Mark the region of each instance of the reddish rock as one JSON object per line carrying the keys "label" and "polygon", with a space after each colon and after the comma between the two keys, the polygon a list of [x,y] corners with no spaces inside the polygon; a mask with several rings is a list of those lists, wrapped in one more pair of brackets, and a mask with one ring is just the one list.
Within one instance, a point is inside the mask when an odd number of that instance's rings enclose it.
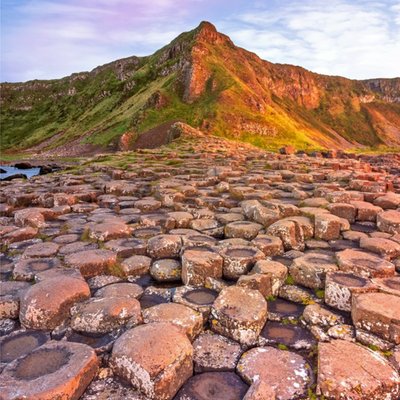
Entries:
{"label": "reddish rock", "polygon": [[42,243],[37,243],[28,247],[23,253],[23,257],[27,258],[32,257],[52,257],[56,255],[58,251],[59,247],[59,245],[55,243],[49,242],[46,242]]}
{"label": "reddish rock", "polygon": [[121,264],[121,268],[125,275],[130,276],[137,276],[147,274],[149,271],[151,263],[151,258],[146,256],[140,255],[136,255],[131,257],[124,260]]}
{"label": "reddish rock", "polygon": [[192,374],[193,369],[192,365],[193,349],[186,335],[175,325],[168,323],[153,323],[139,326],[128,331],[118,338],[113,347],[110,363],[115,374],[128,381],[133,387],[138,389],[150,399],[165,400],[171,400],[183,384]]}
{"label": "reddish rock", "polygon": [[387,239],[383,238],[373,237],[360,238],[360,247],[364,249],[378,254],[386,258],[390,259],[395,258],[400,256],[400,243]]}
{"label": "reddish rock", "polygon": [[[237,371],[246,382],[250,384],[261,381],[267,384],[275,393],[277,399],[284,400],[291,400],[295,398],[304,397],[307,391],[307,388],[311,381],[311,371],[305,359],[301,356],[295,353],[267,346],[265,347],[257,347],[250,350],[243,354],[237,367]],[[271,368],[266,368],[266,366],[274,366]]]}
{"label": "reddish rock", "polygon": [[201,334],[193,343],[194,353],[194,364],[195,372],[200,373],[200,372],[217,371],[234,371],[241,354],[242,353],[240,345],[236,342],[229,339],[223,336],[209,332]]}
{"label": "reddish rock", "polygon": [[217,253],[208,248],[199,247],[185,250],[182,255],[182,280],[185,285],[198,286],[204,286],[206,277],[220,278],[222,277],[223,265],[223,258]]}
{"label": "reddish rock", "polygon": [[365,277],[389,277],[394,275],[395,271],[395,266],[391,263],[372,253],[355,249],[347,249],[340,252],[336,253],[339,269],[344,272],[348,272]]}
{"label": "reddish rock", "polygon": [[203,318],[201,314],[194,310],[181,304],[171,303],[164,303],[145,309],[143,312],[144,323],[163,322],[169,322],[175,325],[183,331],[188,337],[192,341],[196,338],[203,328]]}
{"label": "reddish rock", "polygon": [[30,288],[30,284],[26,282],[4,281],[0,283],[0,318],[6,318],[17,319],[19,315],[20,303],[20,299],[26,291]]}
{"label": "reddish rock", "polygon": [[267,319],[267,303],[260,292],[253,290],[236,286],[232,286],[222,290],[218,297],[215,301],[212,308],[210,317],[212,330],[218,333],[237,341],[246,346],[250,346],[256,342],[259,334]]}
{"label": "reddish rock", "polygon": [[400,394],[400,376],[384,357],[377,352],[372,351],[364,347],[346,340],[335,340],[328,343],[319,343],[318,350],[318,386],[317,390],[327,399],[372,399],[376,400],[385,399],[397,399]]}
{"label": "reddish rock", "polygon": [[278,237],[282,240],[285,250],[304,250],[304,234],[299,224],[293,221],[285,220],[281,220],[276,222],[269,226],[267,230],[267,234]]}
{"label": "reddish rock", "polygon": [[375,334],[380,337],[396,344],[400,344],[400,297],[384,293],[365,293],[354,296],[351,309],[353,322],[356,328],[360,328]]}
{"label": "reddish rock", "polygon": [[89,346],[83,344],[67,342],[56,342],[52,341],[15,360],[5,368],[0,376],[0,391],[4,400],[18,399],[41,399],[45,400],[60,399],[78,400],[98,371],[98,360],[94,350]]}
{"label": "reddish rock", "polygon": [[148,254],[153,258],[159,259],[162,258],[177,258],[179,255],[181,249],[182,243],[181,237],[177,235],[159,235],[149,239],[148,244]]}
{"label": "reddish rock", "polygon": [[69,316],[70,309],[74,304],[87,298],[91,295],[88,285],[84,280],[65,276],[59,276],[54,278],[50,278],[40,282],[30,287],[24,294],[21,299],[20,310],[20,321],[25,327],[35,329],[54,329],[66,320]]}
{"label": "reddish rock", "polygon": [[79,269],[82,275],[86,278],[106,273],[116,264],[117,258],[115,253],[108,250],[99,249],[95,250],[90,250],[82,251],[75,253],[67,255],[64,260],[66,264],[71,267]]}
{"label": "reddish rock", "polygon": [[359,221],[372,221],[372,222],[376,221],[377,216],[382,210],[381,208],[372,204],[368,202],[362,201],[352,201],[351,203],[356,209],[356,220]]}
{"label": "reddish rock", "polygon": [[120,327],[128,322],[132,325],[136,325],[142,322],[140,303],[135,298],[126,296],[124,297],[105,297],[93,298],[86,302],[81,303],[71,308],[71,326],[75,331],[93,334],[105,333],[110,332]]}
{"label": "reddish rock", "polygon": [[396,234],[400,233],[400,213],[399,211],[389,210],[378,214],[377,219],[377,225],[378,229],[384,232],[390,233],[392,234]]}

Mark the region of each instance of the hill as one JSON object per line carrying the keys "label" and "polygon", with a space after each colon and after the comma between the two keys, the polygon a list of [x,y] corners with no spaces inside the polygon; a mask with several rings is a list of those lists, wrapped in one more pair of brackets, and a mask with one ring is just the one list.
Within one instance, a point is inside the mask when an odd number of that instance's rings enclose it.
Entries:
{"label": "hill", "polygon": [[218,32],[212,24],[203,21],[196,29],[182,34],[166,46],[150,56],[125,58],[96,68],[89,72],[76,73],[62,79],[43,81],[36,80],[23,83],[1,83],[1,150],[16,152],[28,149],[38,152],[85,153],[116,149],[122,135],[127,133],[132,145],[141,134],[168,122],[180,120],[209,133],[249,142],[265,148],[274,150],[285,144],[291,144],[300,149],[329,148],[349,148],[363,146],[400,146],[400,78],[359,81],[317,74],[296,66],[270,63],[261,59],[255,54],[238,47],[225,35]]}

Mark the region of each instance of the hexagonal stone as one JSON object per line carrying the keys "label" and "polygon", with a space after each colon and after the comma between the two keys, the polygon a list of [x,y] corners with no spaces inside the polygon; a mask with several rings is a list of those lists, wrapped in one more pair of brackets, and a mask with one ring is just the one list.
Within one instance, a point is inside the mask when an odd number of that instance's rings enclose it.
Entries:
{"label": "hexagonal stone", "polygon": [[256,342],[259,334],[267,319],[267,303],[260,292],[253,290],[236,286],[231,286],[222,290],[212,307],[210,317],[212,330],[216,332],[239,342],[244,345],[249,346]]}
{"label": "hexagonal stone", "polygon": [[214,371],[234,371],[242,353],[240,345],[236,342],[229,339],[223,336],[209,332],[207,332],[200,335],[193,343],[194,353],[194,368],[196,373]]}
{"label": "hexagonal stone", "polygon": [[35,279],[36,274],[50,269],[59,268],[61,265],[60,260],[56,258],[29,258],[27,259],[22,259],[16,263],[13,272],[13,278],[16,280],[21,280],[30,281]]}
{"label": "hexagonal stone", "polygon": [[320,289],[325,288],[325,277],[328,272],[333,272],[338,269],[334,257],[328,254],[312,252],[295,259],[289,269],[290,274],[296,283],[309,288]]}
{"label": "hexagonal stone", "polygon": [[6,367],[0,376],[0,390],[4,399],[15,399],[19,398],[34,399],[78,399],[84,391],[96,374],[98,366],[98,360],[94,350],[90,347],[82,344],[65,342],[56,342],[52,341],[15,360]]}
{"label": "hexagonal stone", "polygon": [[377,225],[378,229],[384,232],[395,234],[400,233],[400,211],[390,210],[389,211],[385,211],[378,214],[377,217]]}
{"label": "hexagonal stone", "polygon": [[238,279],[237,284],[238,286],[245,287],[251,289],[257,290],[265,297],[272,296],[272,289],[271,276],[267,274],[252,273],[248,275],[243,275]]}
{"label": "hexagonal stone", "polygon": [[334,215],[339,217],[347,219],[350,223],[354,223],[356,215],[356,210],[355,206],[350,204],[344,203],[333,203],[328,205],[327,209]]}
{"label": "hexagonal stone", "polygon": [[110,364],[115,374],[130,382],[133,387],[138,389],[151,399],[168,400],[172,399],[186,380],[192,375],[193,369],[192,365],[193,349],[191,344],[186,335],[175,325],[168,323],[153,323],[139,326],[126,332],[118,338],[113,347]]}
{"label": "hexagonal stone", "polygon": [[324,327],[333,326],[339,324],[343,324],[344,320],[343,316],[337,313],[333,312],[326,308],[318,304],[310,304],[305,307],[303,313],[303,317],[304,321],[311,325],[318,325]]}
{"label": "hexagonal stone", "polygon": [[305,246],[304,241],[304,234],[302,229],[300,225],[294,221],[286,220],[281,220],[276,222],[269,226],[266,233],[269,235],[275,236],[280,238],[283,244],[285,250],[298,250],[303,251]]}
{"label": "hexagonal stone", "polygon": [[340,252],[336,253],[339,269],[344,272],[354,273],[361,276],[368,277],[389,277],[394,275],[395,271],[395,266],[391,263],[370,252],[353,249],[347,249]]}
{"label": "hexagonal stone", "polygon": [[400,256],[400,243],[395,242],[395,241],[383,238],[373,237],[366,237],[360,239],[360,247],[364,249],[380,255],[385,258],[390,259]]}
{"label": "hexagonal stone", "polygon": [[256,380],[250,387],[243,400],[276,400],[275,391],[266,383],[264,381]]}
{"label": "hexagonal stone", "polygon": [[280,287],[284,284],[286,278],[288,273],[288,269],[285,265],[281,263],[276,261],[266,260],[258,260],[252,269],[249,274],[265,274],[270,276],[271,284],[271,292],[274,296],[278,295]]}
{"label": "hexagonal stone", "polygon": [[21,298],[20,311],[20,321],[25,327],[35,329],[54,329],[66,320],[69,316],[69,309],[76,303],[90,297],[90,290],[86,282],[82,279],[65,276],[50,278],[35,284],[28,289]]}
{"label": "hexagonal stone", "polygon": [[232,246],[223,249],[220,254],[223,258],[223,276],[228,279],[238,279],[242,275],[248,273],[257,261],[265,258],[265,254],[256,248],[247,246]]}
{"label": "hexagonal stone", "polygon": [[340,398],[357,399],[396,399],[400,394],[400,379],[399,375],[383,356],[378,353],[359,345],[346,340],[334,340],[329,343],[319,343],[318,350],[318,391],[327,399],[336,399]]}
{"label": "hexagonal stone", "polygon": [[146,199],[144,199],[136,201],[135,200],[134,207],[144,212],[154,211],[160,208],[161,206],[161,202],[157,200],[150,198]]}
{"label": "hexagonal stone", "polygon": [[375,334],[380,337],[396,344],[400,344],[400,297],[395,296],[384,293],[365,293],[354,296],[351,310],[353,322],[356,328],[360,328]]}
{"label": "hexagonal stone", "polygon": [[30,288],[30,284],[26,282],[4,281],[0,283],[0,318],[6,318],[17,319],[19,315],[20,305],[20,299],[23,294]]}
{"label": "hexagonal stone", "polygon": [[325,303],[331,307],[344,311],[351,311],[352,297],[354,294],[372,291],[375,291],[376,289],[369,279],[349,273],[343,272],[335,272],[333,273],[328,273],[326,277],[325,288],[325,293],[324,297]]}
{"label": "hexagonal stone", "polygon": [[68,254],[64,259],[65,263],[71,267],[79,269],[81,273],[85,278],[92,277],[97,275],[101,275],[109,271],[110,267],[115,266],[117,259],[116,254],[112,251],[100,249],[94,250],[89,250],[77,252],[78,253]]}
{"label": "hexagonal stone", "polygon": [[110,332],[120,327],[128,322],[133,325],[139,324],[142,320],[140,303],[134,298],[126,296],[127,297],[105,297],[93,298],[85,302],[78,304],[71,308],[71,326],[75,331],[96,334]]}
{"label": "hexagonal stone", "polygon": [[7,336],[0,338],[0,345],[1,349],[0,356],[0,364],[7,364],[11,362],[20,357],[29,353],[36,348],[46,343],[50,338],[49,334],[39,331],[22,330],[11,333]]}
{"label": "hexagonal stone", "polygon": [[396,275],[396,276],[388,278],[377,278],[372,280],[373,285],[375,285],[379,290],[379,291],[390,294],[400,297],[400,276]]}
{"label": "hexagonal stone", "polygon": [[241,380],[239,376],[232,372],[207,372],[194,376],[187,381],[176,396],[174,400],[206,400],[219,398],[217,400],[242,400],[248,389],[248,386]]}
{"label": "hexagonal stone", "polygon": [[175,282],[181,280],[182,268],[181,264],[178,260],[172,259],[161,259],[155,261],[150,268],[150,274],[156,281],[163,282]]}
{"label": "hexagonal stone", "polygon": [[285,324],[275,321],[267,321],[260,334],[259,343],[261,345],[281,345],[298,350],[303,349],[311,349],[316,343],[315,339],[308,329],[295,325],[289,324]]}
{"label": "hexagonal stone", "polygon": [[131,232],[131,228],[127,224],[122,221],[112,220],[97,224],[89,224],[88,228],[89,236],[90,238],[101,241],[105,241],[115,239],[126,238],[130,236]]}
{"label": "hexagonal stone", "polygon": [[215,300],[218,296],[218,292],[214,290],[209,288],[201,287],[181,286],[176,289],[173,295],[173,301],[187,306],[201,313],[204,319],[207,319],[210,313],[211,307]]}
{"label": "hexagonal stone", "polygon": [[135,255],[124,260],[121,264],[121,268],[125,275],[130,276],[135,276],[144,275],[148,273],[150,268],[151,262],[151,258],[146,256],[140,255]]}
{"label": "hexagonal stone", "polygon": [[140,298],[143,293],[142,287],[134,283],[121,282],[123,283],[113,283],[105,286],[97,290],[94,297],[128,297],[136,299]]}
{"label": "hexagonal stone", "polygon": [[356,209],[356,220],[359,221],[372,221],[372,222],[376,221],[377,215],[378,213],[383,212],[381,208],[370,203],[365,201],[352,201],[351,203]]}
{"label": "hexagonal stone", "polygon": [[130,257],[134,255],[145,255],[147,251],[147,244],[144,240],[133,238],[127,239],[118,239],[107,241],[104,245],[105,249],[111,250],[117,253],[117,257],[126,258]]}
{"label": "hexagonal stone", "polygon": [[[275,392],[277,400],[291,400],[305,395],[312,376],[310,368],[303,357],[290,351],[281,350],[267,346],[265,347],[257,347],[250,350],[243,354],[237,367],[237,371],[244,380],[250,384],[258,380],[262,381],[269,385]],[[273,366],[273,368],[266,368],[266,366]]]}
{"label": "hexagonal stone", "polygon": [[237,221],[229,223],[225,226],[225,237],[230,238],[242,238],[247,240],[251,240],[255,238],[259,232],[263,227],[262,225],[255,223],[247,221]]}
{"label": "hexagonal stone", "polygon": [[32,257],[52,257],[56,255],[58,251],[59,247],[59,245],[55,243],[49,242],[43,242],[45,243],[40,243],[34,244],[26,249],[23,254],[23,257],[27,258]]}
{"label": "hexagonal stone", "polygon": [[181,249],[182,243],[181,237],[177,235],[159,235],[154,237],[153,237],[148,240],[148,253],[151,257],[156,259],[167,258],[177,258],[179,255]]}
{"label": "hexagonal stone", "polygon": [[177,303],[163,303],[143,310],[144,323],[161,322],[169,322],[180,328],[188,337],[192,342],[196,336],[200,333],[203,327],[203,318],[201,314],[193,309]]}
{"label": "hexagonal stone", "polygon": [[332,240],[339,239],[342,226],[342,220],[335,215],[329,214],[320,214],[315,217],[315,238],[323,240]]}
{"label": "hexagonal stone", "polygon": [[196,247],[194,248],[186,249],[182,255],[182,280],[185,285],[198,286],[204,286],[206,277],[221,278],[222,276],[223,262],[223,258],[217,253],[210,248],[204,247]]}
{"label": "hexagonal stone", "polygon": [[250,242],[251,244],[256,247],[260,250],[267,256],[273,256],[283,254],[284,250],[282,241],[280,238],[268,235],[260,235],[260,234]]}

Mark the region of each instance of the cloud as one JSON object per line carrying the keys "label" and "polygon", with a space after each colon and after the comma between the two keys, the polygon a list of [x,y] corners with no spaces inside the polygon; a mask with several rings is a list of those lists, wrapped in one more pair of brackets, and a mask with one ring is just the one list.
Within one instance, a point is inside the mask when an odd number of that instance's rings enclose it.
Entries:
{"label": "cloud", "polygon": [[335,0],[328,2],[320,0],[301,2],[285,2],[285,5],[274,9],[260,6],[235,17],[227,18],[224,23],[226,29],[234,41],[264,58],[274,62],[301,65],[316,72],[334,75],[341,75],[353,78],[392,77],[400,75],[400,3],[390,1],[390,8],[387,1],[355,1]]}
{"label": "cloud", "polygon": [[140,0],[2,0],[2,33],[1,37],[2,81],[21,81],[37,78],[45,79],[61,77],[74,72],[87,70],[116,59],[133,55],[147,55],[162,47],[183,31],[191,29],[204,19],[213,21],[221,31],[229,34],[235,43],[256,53],[263,58],[273,62],[300,65],[317,72],[347,76],[352,78],[389,77],[400,75],[400,0],[307,0],[303,1],[253,0],[153,0],[145,2]]}

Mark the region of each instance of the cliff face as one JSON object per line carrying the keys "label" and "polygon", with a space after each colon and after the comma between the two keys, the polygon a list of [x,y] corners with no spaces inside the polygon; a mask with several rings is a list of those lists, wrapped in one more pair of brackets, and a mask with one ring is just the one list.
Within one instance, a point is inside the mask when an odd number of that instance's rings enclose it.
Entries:
{"label": "cliff face", "polygon": [[194,30],[181,35],[168,45],[149,57],[131,57],[99,67],[90,72],[75,74],[59,80],[1,84],[2,128],[1,148],[16,150],[37,147],[49,149],[62,145],[79,142],[104,147],[113,146],[126,131],[140,133],[170,120],[181,120],[209,132],[252,142],[261,146],[273,149],[284,144],[292,144],[299,148],[327,147],[346,148],[362,145],[400,145],[400,78],[358,81],[316,74],[299,67],[270,63],[243,49],[236,47],[227,36],[217,32],[213,25],[204,21]]}

